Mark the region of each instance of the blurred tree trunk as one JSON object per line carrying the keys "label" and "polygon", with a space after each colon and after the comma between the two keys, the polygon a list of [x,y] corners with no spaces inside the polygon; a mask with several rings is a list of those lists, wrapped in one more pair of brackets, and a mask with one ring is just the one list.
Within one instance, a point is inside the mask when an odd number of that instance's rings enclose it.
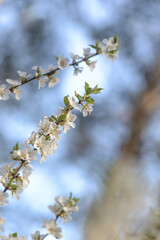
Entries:
{"label": "blurred tree trunk", "polygon": [[108,240],[131,239],[131,237],[127,237],[129,233],[136,233],[142,230],[144,222],[144,216],[146,217],[145,211],[148,207],[147,198],[155,198],[159,194],[155,192],[154,196],[149,196],[150,192],[148,190],[147,181],[143,175],[144,165],[142,167],[141,160],[143,158],[141,151],[144,141],[150,141],[150,139],[142,139],[142,135],[145,131],[148,123],[155,112],[159,108],[160,94],[159,82],[160,72],[160,61],[159,61],[156,68],[151,72],[145,74],[145,88],[137,98],[132,115],[130,135],[126,142],[122,146],[121,156],[117,160],[110,170],[106,173],[107,177],[101,197],[99,200],[95,200],[92,205],[85,226],[85,235],[84,239],[89,240]]}

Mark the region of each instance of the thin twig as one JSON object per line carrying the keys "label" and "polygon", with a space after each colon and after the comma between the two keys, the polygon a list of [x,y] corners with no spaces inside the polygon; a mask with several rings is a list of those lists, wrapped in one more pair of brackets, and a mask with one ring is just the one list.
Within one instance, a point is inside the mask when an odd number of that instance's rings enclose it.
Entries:
{"label": "thin twig", "polygon": [[[27,80],[21,82],[21,84],[13,86],[9,88],[9,89],[12,93],[14,88],[15,89],[36,79],[38,78],[35,76]],[[82,60],[75,62],[75,61],[72,63],[68,65],[70,66],[75,66],[80,63],[83,62],[84,62],[95,56],[99,55],[101,53],[96,52],[96,53],[91,55],[91,56],[84,58]],[[54,74],[59,70],[61,69],[58,67],[57,68],[53,70],[43,74],[38,77],[40,77],[49,76]]]}
{"label": "thin twig", "polygon": [[9,188],[10,182],[12,182],[13,179],[16,178],[16,177],[18,173],[25,164],[26,162],[26,160],[21,160],[21,164],[20,165],[15,172],[12,177],[9,183],[8,184],[3,191],[4,192],[6,192]]}

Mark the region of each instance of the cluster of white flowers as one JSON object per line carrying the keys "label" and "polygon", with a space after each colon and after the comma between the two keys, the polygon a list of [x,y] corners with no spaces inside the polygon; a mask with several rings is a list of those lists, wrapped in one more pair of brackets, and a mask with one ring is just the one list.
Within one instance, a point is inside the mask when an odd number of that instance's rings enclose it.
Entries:
{"label": "cluster of white flowers", "polygon": [[[32,70],[37,71],[34,73],[34,77],[30,78],[32,74],[27,74],[27,72],[17,71],[20,81],[8,79],[5,80],[12,86],[8,89],[7,89],[5,84],[0,85],[0,100],[8,100],[10,92],[12,92],[17,100],[20,100],[21,96],[21,86],[33,80],[37,79],[38,81],[38,89],[43,88],[46,84],[48,81],[48,86],[49,88],[53,87],[59,82],[59,78],[54,75],[57,74],[59,70],[63,70],[69,67],[69,66],[73,66],[74,70],[74,75],[77,75],[83,71],[83,68],[78,65],[82,62],[85,62],[89,67],[90,71],[94,71],[95,67],[97,61],[90,61],[90,57],[91,58],[99,54],[100,54],[104,55],[106,59],[113,61],[117,58],[118,58],[118,50],[119,48],[118,37],[112,37],[108,39],[103,39],[103,41],[101,42],[97,41],[95,45],[90,45],[90,49],[89,47],[83,49],[83,56],[80,56],[76,54],[70,53],[69,55],[72,60],[71,64],[70,62],[70,58],[65,58],[63,54],[58,58],[57,56],[57,66],[53,66],[52,64],[49,65],[47,70],[46,70],[39,66],[34,66],[33,65]],[[92,48],[96,50],[96,52],[92,54],[91,49]]]}
{"label": "cluster of white flowers", "polygon": [[[63,223],[65,223],[72,220],[71,214],[78,211],[79,207],[78,209],[77,202],[80,200],[77,198],[73,198],[71,192],[69,197],[63,197],[59,196],[55,198],[56,203],[53,205],[48,206],[49,210],[55,214],[55,219],[51,218],[53,219],[48,220],[44,219],[42,224],[41,227],[46,229],[46,234],[40,234],[40,232],[38,231],[31,235],[32,240],[43,240],[46,236],[50,234],[56,238],[59,239],[63,237],[62,233],[62,229],[59,227],[57,227],[57,219],[60,218],[62,219]],[[26,237],[18,237],[16,232],[13,234],[9,234],[9,237],[4,236],[0,236],[0,239],[3,240],[26,240]],[[5,222],[5,219],[1,218],[1,212],[0,215],[0,231],[4,231],[4,227],[2,226]],[[6,202],[4,196],[7,193],[3,193],[3,200],[4,200],[2,205],[7,203]],[[0,198],[1,200],[2,198],[1,199],[2,194],[1,193]]]}
{"label": "cluster of white flowers", "polygon": [[[49,155],[54,153],[58,146],[57,141],[59,141],[62,131],[62,127],[65,134],[70,127],[75,128],[75,123],[76,115],[72,113],[72,109],[76,109],[83,113],[84,117],[88,115],[92,112],[93,108],[92,109],[93,104],[88,103],[88,101],[94,103],[94,99],[90,98],[90,94],[96,94],[103,90],[96,85],[94,88],[89,87],[89,83],[85,83],[85,92],[84,96],[80,96],[76,91],[75,93],[76,101],[74,97],[70,97],[68,96],[64,97],[65,108],[59,108],[58,112],[53,116],[50,117],[44,116],[43,122],[41,119],[36,131],[32,132],[31,136],[20,147],[18,143],[13,147],[13,151],[11,152],[10,159],[14,161],[13,163],[0,167],[0,183],[4,186],[5,190],[3,191],[0,190],[0,206],[8,203],[7,197],[9,196],[6,190],[10,190],[13,196],[18,200],[20,195],[23,191],[23,189],[27,187],[29,183],[29,177],[33,169],[32,165],[30,164],[33,160],[37,160],[36,154],[39,153],[41,156],[41,162],[46,160]],[[71,214],[78,211],[77,203],[77,199],[70,197],[55,197],[56,203],[52,206],[50,204],[49,209],[56,215],[56,219],[44,220],[44,224],[41,226],[47,229],[47,234],[51,234],[57,238],[62,238],[61,228],[57,227],[56,221],[59,216],[61,218],[63,223],[65,223],[72,220]],[[37,231],[36,233],[31,235],[32,239],[39,240],[43,239],[46,236],[42,234],[42,235]],[[15,238],[19,240],[26,239],[23,237],[19,237],[10,235],[9,238],[3,237],[3,239],[10,239]],[[1,229],[3,229],[2,224],[4,224],[4,220],[0,218]],[[19,163],[19,167],[15,167],[16,163]],[[22,174],[18,173],[21,169]]]}
{"label": "cluster of white flowers", "polygon": [[43,240],[45,236],[44,234],[40,234],[39,230],[38,232],[37,230],[34,234],[30,234],[32,239],[33,240]]}
{"label": "cluster of white flowers", "polygon": [[[33,168],[30,164],[33,160],[37,160],[36,153],[40,154],[41,158],[41,163],[46,160],[49,155],[54,154],[58,146],[58,142],[62,133],[62,127],[65,134],[70,128],[70,127],[75,128],[75,123],[76,115],[72,113],[72,109],[76,109],[83,113],[84,118],[85,117],[91,114],[93,105],[87,101],[94,103],[94,99],[90,97],[90,94],[96,94],[103,90],[96,85],[94,88],[89,87],[89,83],[85,83],[85,92],[84,96],[80,96],[76,91],[74,96],[77,98],[77,102],[73,97],[66,96],[64,98],[65,108],[59,108],[58,112],[53,116],[50,117],[44,116],[43,122],[41,119],[40,121],[37,130],[32,132],[30,137],[20,147],[18,143],[13,147],[13,151],[11,152],[10,159],[14,161],[12,164],[6,165],[0,168],[0,183],[4,186],[5,190],[10,190],[15,198],[19,200],[19,194],[23,193],[23,189],[27,187],[29,183],[29,177],[32,172]],[[0,203],[7,203],[7,200],[8,194],[1,191],[0,199]],[[15,163],[19,163],[18,167],[15,167]],[[21,175],[19,174],[21,169]],[[2,199],[1,194],[3,197]]]}
{"label": "cluster of white flowers", "polygon": [[119,55],[118,54],[119,45],[117,37],[112,37],[108,39],[105,39],[102,41],[103,42],[99,44],[99,46],[104,57],[108,60],[111,59],[109,60],[113,61],[118,58]]}
{"label": "cluster of white flowers", "polygon": [[[11,86],[11,90],[13,94],[14,94],[16,99],[19,100],[20,100],[21,96],[21,85],[20,87],[21,84],[22,83],[16,80],[6,79],[6,80]],[[15,86],[20,86],[15,88],[14,89]]]}
{"label": "cluster of white flowers", "polygon": [[[14,164],[7,165],[0,167],[0,183],[6,188],[12,191],[12,196],[16,196],[15,197],[18,201],[19,197],[19,193],[20,195],[22,193],[24,188],[25,188],[29,185],[29,181],[28,177],[30,176],[32,171],[33,171],[33,167],[31,165],[24,161],[25,165],[22,168],[22,176],[16,175],[16,177],[14,177],[16,169],[12,169]],[[8,201],[7,199],[9,195],[5,192],[2,192],[0,189],[0,206],[8,203]]]}
{"label": "cluster of white flowers", "polygon": [[32,240],[42,240],[45,236],[49,234],[53,235],[55,238],[59,239],[63,237],[61,228],[57,226],[57,222],[56,222],[58,218],[61,218],[64,225],[67,222],[72,220],[72,218],[71,214],[78,211],[79,209],[77,205],[77,202],[80,200],[76,198],[72,198],[72,195],[71,192],[69,197],[63,197],[59,196],[55,198],[56,203],[53,205],[51,205],[47,208],[51,209],[49,210],[55,214],[55,219],[52,218],[49,220],[44,219],[44,223],[40,226],[47,229],[47,234],[45,235],[40,233],[39,231],[36,231],[35,234],[31,234]]}
{"label": "cluster of white flowers", "polygon": [[76,199],[72,199],[71,197],[63,197],[59,196],[55,198],[56,203],[54,205],[50,205],[49,208],[56,216],[56,217],[59,216],[63,219],[62,220],[63,224],[67,222],[72,221],[72,219],[71,215],[73,212],[77,212],[79,209],[77,205],[76,204]]}
{"label": "cluster of white flowers", "polygon": [[[59,78],[54,76],[53,74],[48,74],[47,76],[47,73],[48,71],[39,66],[34,66],[33,65],[32,70],[36,70],[35,75],[36,79],[38,79],[38,89],[43,88],[48,81],[48,86],[49,88],[53,87],[59,82]],[[51,63],[48,67],[48,70],[51,72],[56,70],[57,68],[57,67],[52,65]]]}
{"label": "cluster of white flowers", "polygon": [[88,104],[84,105],[86,104],[82,104],[82,108],[81,105],[77,103],[73,97],[71,98],[72,97],[68,97],[68,99],[70,103],[71,106],[76,109],[80,111],[82,111],[83,115],[83,117],[87,117],[86,116],[90,115],[93,110],[93,107],[92,109],[93,104],[86,103]]}
{"label": "cluster of white flowers", "polygon": [[0,183],[4,184],[3,183],[5,184],[6,183],[6,179],[9,173],[10,169],[12,169],[15,163],[13,162],[10,164],[8,164],[0,167]]}
{"label": "cluster of white flowers", "polygon": [[55,220],[53,219],[48,220],[44,219],[44,222],[41,226],[41,227],[46,228],[47,232],[47,234],[50,234],[54,236],[55,238],[59,239],[63,237],[63,235],[61,233],[62,229],[59,227],[57,227],[57,224]]}
{"label": "cluster of white flowers", "polygon": [[[31,163],[33,160],[37,160],[36,154],[41,154],[41,164],[51,154],[55,153],[58,146],[57,142],[59,142],[62,131],[65,133],[71,128],[69,127],[75,128],[76,115],[72,113],[73,108],[83,113],[83,117],[89,116],[93,110],[94,99],[89,95],[99,93],[103,88],[98,88],[98,84],[93,88],[90,87],[88,83],[85,83],[85,94],[82,96],[75,92],[75,97],[64,96],[64,100],[65,108],[59,108],[58,112],[50,117],[44,116],[44,119],[40,121],[36,131],[32,132],[30,136],[20,147],[18,143],[14,146],[10,156],[10,158],[13,162],[4,166],[0,167],[0,186],[4,187],[4,191],[0,190],[0,206],[8,204],[8,200],[9,194],[5,191],[11,191],[12,195],[18,200],[21,193],[29,184],[29,177],[33,170]],[[83,68],[78,65],[84,61],[92,72],[95,67],[96,61],[92,61],[89,59],[99,54],[103,54],[108,59],[114,60],[117,56],[118,52],[118,37],[114,37],[109,39],[105,39],[100,44],[98,40],[95,45],[90,45],[90,48],[83,49],[83,57],[70,52],[71,64],[69,58],[65,58],[62,54],[57,60],[57,66],[49,65],[47,70],[45,70],[39,66],[33,66],[32,68],[35,72],[33,77],[29,74],[27,72],[17,71],[20,81],[10,79],[6,79],[6,83],[10,84],[10,88],[8,90],[5,84],[0,85],[0,100],[8,100],[10,92],[14,94],[16,99],[20,101],[21,95],[21,91],[22,85],[36,79],[38,80],[38,89],[43,88],[47,82],[49,88],[54,86],[59,82],[59,78],[55,76],[59,70],[63,70],[71,66],[74,68],[74,75],[77,75],[82,72]],[[63,197],[59,196],[55,198],[56,203],[54,205],[50,205],[49,208],[55,215],[55,219],[45,220],[41,227],[46,228],[46,235],[42,234],[38,231],[31,235],[32,240],[43,240],[49,233],[58,239],[62,238],[61,228],[57,226],[57,219],[61,217],[63,224],[72,220],[72,213],[77,212],[78,208],[77,203],[80,199],[73,198],[71,193],[69,197]],[[26,240],[26,237],[18,237],[17,233],[13,233],[8,236],[0,236],[0,240]],[[0,231],[4,230],[2,225],[5,223],[5,219],[1,218],[1,212],[0,214]],[[91,53],[91,47],[97,51],[95,53]]]}
{"label": "cluster of white flowers", "polygon": [[37,160],[37,157],[35,156],[37,152],[37,151],[33,149],[33,151],[30,146],[26,144],[24,144],[21,146],[25,148],[21,149],[13,150],[13,151],[10,157],[11,160],[23,161],[23,160],[28,162],[28,163],[32,161],[33,160]]}

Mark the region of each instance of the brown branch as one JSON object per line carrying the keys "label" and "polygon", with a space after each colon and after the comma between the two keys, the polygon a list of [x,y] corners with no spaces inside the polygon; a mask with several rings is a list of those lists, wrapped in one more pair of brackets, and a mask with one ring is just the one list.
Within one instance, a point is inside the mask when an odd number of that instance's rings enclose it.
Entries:
{"label": "brown branch", "polygon": [[[96,53],[91,55],[91,56],[84,58],[82,60],[75,62],[77,61],[72,61],[74,62],[68,65],[70,66],[77,66],[77,64],[84,62],[85,62],[91,58],[100,54],[101,53],[96,52]],[[27,80],[21,82],[21,84],[13,86],[8,89],[12,92],[13,92],[13,90],[19,87],[32,81],[38,78],[35,76]],[[58,67],[57,68],[51,71],[40,75],[39,77],[49,76],[54,74],[59,70],[61,69]]]}
{"label": "brown branch", "polygon": [[21,164],[20,165],[15,172],[12,177],[10,181],[3,191],[4,192],[6,192],[9,188],[10,183],[14,180],[13,179],[17,177],[17,175],[21,169],[26,163],[26,161],[21,159]]}

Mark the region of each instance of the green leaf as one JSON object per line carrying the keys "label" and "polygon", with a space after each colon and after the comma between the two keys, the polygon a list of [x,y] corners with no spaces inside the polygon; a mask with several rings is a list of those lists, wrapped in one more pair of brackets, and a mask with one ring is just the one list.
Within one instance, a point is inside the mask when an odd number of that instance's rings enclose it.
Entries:
{"label": "green leaf", "polygon": [[87,88],[86,93],[88,95],[92,93],[92,88],[88,87],[90,88]]}
{"label": "green leaf", "polygon": [[57,120],[59,122],[66,120],[66,114],[63,114],[59,116]]}
{"label": "green leaf", "polygon": [[39,76],[40,70],[39,66],[38,65],[37,68],[37,72]]}
{"label": "green leaf", "polygon": [[69,103],[68,96],[70,95],[68,95],[64,97],[64,103],[66,107],[69,107],[70,105],[70,101]]}
{"label": "green leaf", "polygon": [[90,47],[96,49],[96,46],[94,45],[89,45]]}
{"label": "green leaf", "polygon": [[86,81],[85,84],[85,92],[89,86],[89,85]]}
{"label": "green leaf", "polygon": [[57,118],[53,115],[51,115],[51,119],[55,119],[53,120],[57,121]]}
{"label": "green leaf", "polygon": [[117,35],[118,36],[113,36],[114,40],[113,44],[114,43],[118,43],[119,41],[119,36]]}
{"label": "green leaf", "polygon": [[13,158],[12,160],[16,161],[20,161],[20,158]]}
{"label": "green leaf", "polygon": [[13,150],[19,150],[19,146],[18,141],[15,146],[14,145]]}
{"label": "green leaf", "polygon": [[103,90],[103,88],[98,88],[98,84],[93,88],[92,93],[92,94],[96,94],[100,93],[101,90]]}
{"label": "green leaf", "polygon": [[97,48],[99,44],[99,40],[97,40],[95,44],[96,48]]}
{"label": "green leaf", "polygon": [[94,99],[92,98],[84,100],[87,102],[85,103],[94,104]]}
{"label": "green leaf", "polygon": [[85,84],[85,89],[86,95],[88,95],[92,93],[92,88],[90,88],[88,83],[86,81]]}
{"label": "green leaf", "polygon": [[70,194],[69,198],[70,198],[71,200],[73,195],[71,191]]}
{"label": "green leaf", "polygon": [[77,204],[80,200],[80,198],[78,198],[74,197],[73,199],[76,203]]}
{"label": "green leaf", "polygon": [[76,206],[78,202],[80,199],[80,198],[73,197],[73,195],[71,191],[70,194],[69,199],[74,200],[75,204],[73,205]]}
{"label": "green leaf", "polygon": [[18,236],[16,232],[12,234],[9,234],[9,237],[17,238]]}

